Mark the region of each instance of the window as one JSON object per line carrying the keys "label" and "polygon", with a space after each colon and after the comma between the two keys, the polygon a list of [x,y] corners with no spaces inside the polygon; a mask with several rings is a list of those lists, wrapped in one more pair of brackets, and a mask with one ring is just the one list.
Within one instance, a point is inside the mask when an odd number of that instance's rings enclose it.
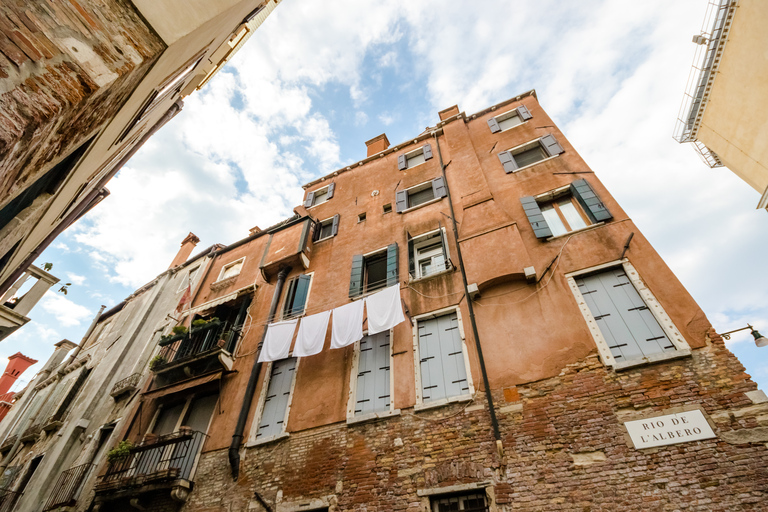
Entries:
{"label": "window", "polygon": [[612,219],[612,215],[596,194],[587,181],[583,179],[573,182],[568,186],[535,197],[529,196],[520,199],[524,210],[537,238],[548,238],[565,234],[569,232],[585,228],[587,226]]}
{"label": "window", "polygon": [[398,255],[397,244],[395,243],[382,250],[364,255],[357,255],[353,256],[349,293],[352,298],[378,290],[398,283]]}
{"label": "window", "polygon": [[263,397],[262,409],[255,440],[268,440],[285,432],[285,425],[288,413],[288,407],[292,391],[297,362],[297,358],[288,358],[271,363],[270,378]]}
{"label": "window", "polygon": [[338,233],[338,229],[340,217],[338,213],[334,217],[321,221],[315,224],[315,229],[313,233],[313,241],[317,242],[334,236]]}
{"label": "window", "polygon": [[225,265],[220,272],[218,280],[219,281],[232,277],[236,276],[240,273],[244,263],[245,257]]}
{"label": "window", "polygon": [[199,266],[188,271],[188,279],[181,279],[177,293],[179,293],[185,290],[189,287],[191,287],[194,281],[195,276],[200,267]]}
{"label": "window", "polygon": [[488,512],[489,510],[484,492],[475,492],[471,493],[456,495],[448,497],[435,497],[431,499],[431,512],[452,512],[456,511],[471,512]]}
{"label": "window", "polygon": [[391,203],[390,203],[383,205],[383,214],[386,214],[391,213],[392,209],[392,207]]}
{"label": "window", "polygon": [[410,188],[405,190],[398,191],[396,194],[396,209],[399,214],[407,210],[429,202],[446,196],[447,192],[443,178],[440,177],[433,180]]}
{"label": "window", "polygon": [[362,222],[366,220],[366,213],[364,212],[358,215],[358,223]]}
{"label": "window", "polygon": [[432,315],[423,319],[417,319],[416,323],[418,368],[420,387],[417,392],[423,403],[434,402],[440,403],[449,402],[452,398],[470,395],[472,391],[467,372],[463,346],[463,337],[459,323],[458,311],[454,310],[448,313],[438,316]]}
{"label": "window", "polygon": [[448,258],[447,245],[444,231],[441,229],[419,236],[409,241],[409,274],[414,279],[423,278],[435,273],[441,272],[450,268],[450,262]]}
{"label": "window", "polygon": [[305,199],[304,204],[304,208],[309,208],[323,203],[329,200],[333,197],[335,189],[335,183],[332,183],[327,186],[314,191],[308,193]]}
{"label": "window", "polygon": [[433,156],[430,144],[425,144],[424,146],[408,153],[399,155],[398,160],[398,169],[403,170],[414,167],[423,163],[432,158]]}
{"label": "window", "polygon": [[522,145],[507,151],[503,151],[498,154],[500,160],[506,173],[511,173],[524,168],[551,157],[557,156],[565,151],[557,141],[553,135],[549,134],[534,141]]}
{"label": "window", "polygon": [[386,331],[372,335],[367,335],[359,343],[355,392],[355,400],[353,412],[353,416],[361,416],[390,411],[392,402],[391,398],[390,375],[391,354],[390,347],[390,332]]}
{"label": "window", "polygon": [[311,275],[300,275],[290,280],[288,284],[283,309],[283,319],[295,318],[304,314],[307,300],[310,289],[311,279]]}
{"label": "window", "polygon": [[492,133],[500,132],[519,125],[533,117],[525,106],[522,105],[517,108],[499,115],[488,120],[488,125]]}

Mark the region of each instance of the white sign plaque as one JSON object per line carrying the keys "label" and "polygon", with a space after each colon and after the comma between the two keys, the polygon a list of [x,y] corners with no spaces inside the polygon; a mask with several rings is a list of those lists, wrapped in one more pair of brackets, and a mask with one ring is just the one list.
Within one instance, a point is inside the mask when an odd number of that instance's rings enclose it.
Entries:
{"label": "white sign plaque", "polygon": [[688,442],[706,439],[715,438],[716,436],[700,409],[680,413],[660,416],[639,420],[629,421],[624,423],[636,449],[641,449]]}

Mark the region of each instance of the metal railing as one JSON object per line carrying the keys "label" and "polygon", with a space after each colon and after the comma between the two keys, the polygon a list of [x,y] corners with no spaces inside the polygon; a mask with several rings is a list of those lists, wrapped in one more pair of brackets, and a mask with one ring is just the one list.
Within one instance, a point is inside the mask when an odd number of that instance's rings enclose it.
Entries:
{"label": "metal railing", "polygon": [[126,378],[119,381],[114,385],[110,394],[113,397],[117,396],[137,387],[139,383],[142,373],[134,373]]}
{"label": "metal railing", "polygon": [[150,483],[182,479],[190,481],[195,460],[201,449],[207,435],[201,432],[183,430],[147,441],[131,449],[128,456],[120,460],[110,463],[105,474],[99,477],[96,492],[102,492],[110,489],[141,486]]}
{"label": "metal railing", "polygon": [[161,348],[159,354],[166,361],[152,367],[152,371],[158,371],[169,365],[210,352],[222,349],[232,352],[237,339],[238,331],[232,328],[229,322],[216,322],[200,328],[193,328],[183,339]]}
{"label": "metal railing", "polygon": [[0,489],[0,512],[11,512],[22,493],[21,493],[7,489]]}
{"label": "metal railing", "polygon": [[70,506],[75,504],[82,483],[92,467],[92,464],[85,464],[68,469],[62,473],[53,488],[53,492],[44,506],[43,511],[47,511],[62,506]]}

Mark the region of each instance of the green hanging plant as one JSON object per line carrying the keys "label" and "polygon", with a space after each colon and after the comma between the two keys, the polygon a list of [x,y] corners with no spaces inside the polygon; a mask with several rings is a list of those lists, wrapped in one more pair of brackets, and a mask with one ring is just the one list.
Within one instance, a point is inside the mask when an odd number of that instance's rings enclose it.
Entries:
{"label": "green hanging plant", "polygon": [[167,359],[162,355],[158,354],[151,359],[149,363],[149,370],[154,371],[158,368],[167,363]]}
{"label": "green hanging plant", "polygon": [[182,325],[177,325],[172,328],[172,330],[173,334],[178,335],[182,335],[187,333],[188,329],[186,326]]}
{"label": "green hanging plant", "polygon": [[124,440],[119,442],[116,446],[107,453],[107,459],[109,463],[113,463],[121,461],[126,459],[130,454],[131,450],[134,446],[133,443],[127,440]]}

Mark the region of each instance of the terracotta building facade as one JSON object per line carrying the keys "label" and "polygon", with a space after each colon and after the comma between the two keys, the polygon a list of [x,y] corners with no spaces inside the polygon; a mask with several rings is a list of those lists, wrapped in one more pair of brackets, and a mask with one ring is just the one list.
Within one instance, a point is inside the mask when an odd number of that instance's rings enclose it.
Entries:
{"label": "terracotta building facade", "polygon": [[[541,107],[534,90],[471,115],[452,107],[439,113],[439,122],[411,140],[392,147],[384,134],[369,141],[367,158],[305,185],[305,200],[292,217],[228,246],[217,246],[185,268],[190,282],[148,363],[152,374],[116,436],[127,448],[99,466],[93,510],[274,511],[407,510],[411,511],[614,510],[761,510],[768,494],[768,403],[686,290]],[[301,332],[320,340],[322,347],[298,358]],[[289,332],[282,356],[273,351],[279,332]],[[380,330],[381,312],[404,318]],[[395,301],[385,308],[377,298],[394,291]]]}

